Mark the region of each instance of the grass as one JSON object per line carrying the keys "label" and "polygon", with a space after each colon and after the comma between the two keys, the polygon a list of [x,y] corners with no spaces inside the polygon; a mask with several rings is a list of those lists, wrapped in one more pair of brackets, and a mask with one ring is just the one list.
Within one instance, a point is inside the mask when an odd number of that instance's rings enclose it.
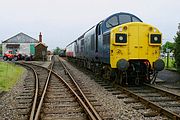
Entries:
{"label": "grass", "polygon": [[167,68],[167,57],[164,58],[162,58],[165,63],[165,68],[170,70],[177,71],[177,69],[175,65],[175,59],[173,58],[169,58],[169,64]]}
{"label": "grass", "polygon": [[24,69],[14,64],[15,63],[0,62],[0,90],[3,91],[9,91],[13,86],[18,81],[22,74],[24,70]]}

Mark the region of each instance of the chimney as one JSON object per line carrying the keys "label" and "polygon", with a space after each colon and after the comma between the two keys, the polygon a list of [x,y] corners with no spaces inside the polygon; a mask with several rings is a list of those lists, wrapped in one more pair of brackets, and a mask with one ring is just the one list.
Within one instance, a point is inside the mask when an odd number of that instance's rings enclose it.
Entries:
{"label": "chimney", "polygon": [[39,42],[43,43],[42,42],[42,38],[41,31],[39,37]]}

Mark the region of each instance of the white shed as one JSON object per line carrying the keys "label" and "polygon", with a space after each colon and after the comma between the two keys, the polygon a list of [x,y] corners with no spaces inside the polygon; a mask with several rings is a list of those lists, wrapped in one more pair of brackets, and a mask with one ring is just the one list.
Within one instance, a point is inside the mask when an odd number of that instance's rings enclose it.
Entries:
{"label": "white shed", "polygon": [[35,46],[38,42],[39,44],[39,41],[21,32],[21,33],[18,34],[2,42],[2,54],[5,55],[3,54],[9,50],[11,50],[15,52],[20,52],[18,53],[24,54],[29,56],[30,55],[34,55],[35,53]]}

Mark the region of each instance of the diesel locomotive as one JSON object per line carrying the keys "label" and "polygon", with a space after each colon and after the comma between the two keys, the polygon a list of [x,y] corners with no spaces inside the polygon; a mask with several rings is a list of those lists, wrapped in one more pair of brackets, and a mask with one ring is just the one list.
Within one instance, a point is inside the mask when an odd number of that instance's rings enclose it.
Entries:
{"label": "diesel locomotive", "polygon": [[102,75],[104,79],[111,80],[119,84],[140,84],[145,82],[148,83],[154,83],[154,82],[159,71],[163,70],[165,65],[163,61],[160,58],[160,51],[162,40],[162,33],[155,27],[151,25],[145,23],[140,19],[134,15],[129,13],[124,13],[120,12],[122,13],[117,13],[112,15],[101,21],[97,24],[88,30],[78,38],[68,45],[66,47],[66,55],[69,59],[74,61],[80,66],[86,67],[96,73]]}

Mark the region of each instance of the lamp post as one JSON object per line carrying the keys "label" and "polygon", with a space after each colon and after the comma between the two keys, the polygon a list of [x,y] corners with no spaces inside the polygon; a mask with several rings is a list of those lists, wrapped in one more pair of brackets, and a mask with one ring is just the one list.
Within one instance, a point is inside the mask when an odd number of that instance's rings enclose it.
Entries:
{"label": "lamp post", "polygon": [[166,48],[167,58],[167,68],[169,68],[169,57],[170,49]]}

